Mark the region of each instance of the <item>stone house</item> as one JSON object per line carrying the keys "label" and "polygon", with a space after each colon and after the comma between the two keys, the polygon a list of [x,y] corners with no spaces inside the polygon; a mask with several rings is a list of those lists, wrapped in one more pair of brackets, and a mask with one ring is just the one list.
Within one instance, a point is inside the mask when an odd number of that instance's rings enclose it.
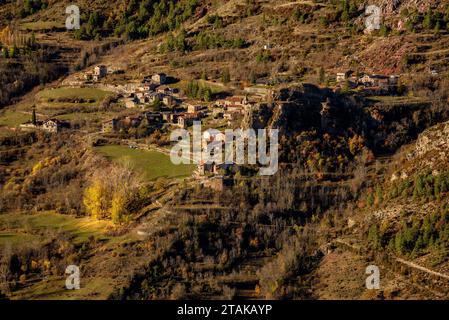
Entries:
{"label": "stone house", "polygon": [[149,95],[143,92],[136,92],[134,95],[135,99],[133,100],[138,103],[143,104],[149,102]]}
{"label": "stone house", "polygon": [[168,122],[173,124],[177,124],[178,122],[179,117],[180,117],[184,114],[180,113],[170,113],[168,116]]}
{"label": "stone house", "polygon": [[158,93],[150,93],[148,96],[149,102],[152,103],[153,103],[157,100],[162,101],[164,96],[162,94]]}
{"label": "stone house", "polygon": [[336,75],[336,81],[339,82],[344,82],[349,79],[350,75],[351,75],[351,71],[348,70],[343,72],[338,72]]}
{"label": "stone house", "polygon": [[178,126],[182,128],[187,128],[187,127],[192,125],[194,121],[200,120],[200,116],[199,113],[184,113],[184,114],[179,116],[177,120]]}
{"label": "stone house", "polygon": [[359,79],[359,83],[360,83],[366,87],[388,87],[389,83],[389,78],[388,76],[380,75],[364,75]]}
{"label": "stone house", "polygon": [[53,133],[58,133],[62,129],[70,128],[70,123],[66,121],[64,121],[57,119],[49,119],[45,121],[44,121],[42,125],[42,129],[45,131]]}
{"label": "stone house", "polygon": [[175,104],[175,100],[172,96],[168,95],[164,95],[166,96],[163,96],[162,102],[167,106],[171,106]]}
{"label": "stone house", "polygon": [[162,122],[163,118],[162,114],[159,112],[147,112],[143,114],[146,120],[149,125],[158,124]]}
{"label": "stone house", "polygon": [[107,67],[104,65],[99,65],[97,66],[96,67],[95,65],[93,74],[95,77],[96,75],[99,80],[107,75]]}
{"label": "stone house", "polygon": [[226,108],[226,107],[231,106],[240,106],[242,107],[248,104],[248,98],[245,96],[233,96],[226,99],[219,101],[219,105],[221,105]]}
{"label": "stone house", "polygon": [[157,87],[156,92],[160,93],[161,94],[171,94],[172,92],[172,90],[167,86],[164,85],[162,86]]}
{"label": "stone house", "polygon": [[158,85],[161,85],[166,83],[166,74],[164,73],[156,73],[158,74],[154,74],[151,78],[152,81]]}
{"label": "stone house", "polygon": [[154,83],[150,82],[144,82],[139,88],[140,91],[149,92],[150,92],[154,91],[157,87],[158,86]]}
{"label": "stone house", "polygon": [[223,114],[223,118],[229,120],[235,120],[239,118],[242,114],[242,110],[240,109],[237,109],[233,110],[228,110]]}
{"label": "stone house", "polygon": [[165,112],[161,112],[162,120],[166,122],[171,122],[171,115],[174,113],[167,111],[163,111]]}
{"label": "stone house", "polygon": [[117,131],[119,128],[119,120],[115,118],[102,122],[102,132],[105,133]]}
{"label": "stone house", "polygon": [[183,105],[186,107],[187,107],[187,112],[190,113],[195,113],[199,112],[202,108],[203,107],[199,105],[195,105],[186,103],[186,104]]}
{"label": "stone house", "polygon": [[395,75],[388,76],[384,75],[365,75],[360,78],[358,82],[365,87],[365,91],[367,90],[373,94],[381,94],[386,92],[395,91],[397,88],[399,81],[399,77]]}

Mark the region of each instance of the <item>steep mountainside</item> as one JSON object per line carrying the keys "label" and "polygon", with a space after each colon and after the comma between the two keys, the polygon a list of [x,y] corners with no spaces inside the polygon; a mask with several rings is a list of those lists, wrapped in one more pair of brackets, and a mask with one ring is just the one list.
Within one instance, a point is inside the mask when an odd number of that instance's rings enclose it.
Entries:
{"label": "steep mountainside", "polygon": [[[448,110],[449,6],[441,1],[407,0],[388,1],[162,0],[78,1],[81,12],[81,30],[65,30],[65,8],[71,1],[37,0],[20,2],[0,0],[0,164],[0,244],[8,243],[0,253],[0,292],[12,298],[209,299],[223,298],[250,299],[420,299],[448,297],[449,259],[449,171]],[[168,74],[168,85],[188,102],[212,110],[202,124],[219,129],[244,127],[279,129],[279,172],[271,177],[258,176],[255,166],[243,165],[235,171],[220,169],[218,178],[160,174],[173,164],[166,164],[170,134],[178,122],[147,128],[145,124],[106,132],[119,118],[131,123],[146,113],[176,112],[175,106],[158,100],[136,109],[125,104],[134,99],[126,89],[142,86],[144,77],[162,72]],[[215,104],[234,96],[255,99],[241,117],[222,119],[211,114]],[[61,293],[60,282],[67,264],[78,264],[90,283],[78,291]],[[398,75],[398,83],[386,92],[372,85],[362,89],[351,83],[365,74]],[[61,133],[22,130],[21,124],[50,118],[71,123],[71,129]],[[380,30],[366,33],[364,7],[375,3],[383,9]],[[377,265],[381,271],[381,290],[368,290],[364,284],[368,265]],[[89,81],[94,64],[105,65],[110,72],[98,81]],[[337,81],[337,73],[350,74],[344,81]],[[143,159],[149,154],[155,156],[150,165]],[[157,178],[144,180],[148,172]]]}

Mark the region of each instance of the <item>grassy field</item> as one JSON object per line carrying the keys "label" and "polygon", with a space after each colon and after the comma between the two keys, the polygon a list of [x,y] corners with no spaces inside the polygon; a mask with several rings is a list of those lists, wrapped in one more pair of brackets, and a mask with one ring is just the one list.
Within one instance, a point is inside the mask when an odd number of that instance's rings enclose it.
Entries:
{"label": "grassy field", "polygon": [[155,151],[149,151],[130,149],[130,147],[113,145],[114,146],[107,146],[97,147],[96,150],[110,159],[114,161],[128,161],[134,169],[143,175],[146,179],[151,180],[161,177],[174,178],[179,178],[186,177],[191,175],[195,167],[194,165],[173,165],[169,156]]}
{"label": "grassy field", "polygon": [[30,114],[26,114],[21,112],[13,111],[8,110],[0,115],[0,126],[14,127],[18,127],[21,124],[32,119]]}
{"label": "grassy field", "polygon": [[[107,236],[106,232],[109,226],[112,226],[111,222],[95,220],[89,217],[77,218],[73,216],[59,214],[51,212],[37,214],[0,214],[0,252],[7,247],[17,250],[17,249],[30,246],[38,248],[51,239],[54,231],[67,233],[73,237],[72,242],[76,244],[80,244],[88,241],[91,236],[101,240],[114,240],[115,245],[120,245],[121,241],[129,239],[124,235],[117,238]],[[64,286],[66,275],[53,275],[44,276],[44,278],[31,276],[27,284],[11,294],[10,299],[106,299],[116,284],[117,280],[113,276],[100,274],[95,277],[83,277],[81,290],[66,290]],[[92,258],[99,260],[93,264],[101,262],[104,256]],[[111,258],[108,254],[106,258]],[[94,291],[95,295],[91,296]]]}
{"label": "grassy field", "polygon": [[17,246],[33,242],[39,242],[43,240],[47,231],[59,231],[68,233],[74,237],[74,242],[78,243],[87,241],[90,236],[106,239],[105,234],[107,227],[111,225],[109,222],[95,220],[89,217],[77,218],[72,216],[59,214],[51,212],[36,214],[0,214],[0,248],[6,245]]}
{"label": "grassy field", "polygon": [[54,100],[61,99],[79,99],[94,100],[98,102],[102,101],[106,96],[110,94],[110,92],[94,88],[80,88],[62,87],[64,88],[48,89],[42,91],[37,94],[37,98],[41,100],[45,100],[54,99]]}
{"label": "grassy field", "polygon": [[21,244],[37,242],[39,241],[39,237],[34,235],[24,233],[16,232],[8,232],[4,231],[6,232],[0,232],[0,248],[5,247],[3,246],[9,245],[12,247],[16,247],[21,245]]}
{"label": "grassy field", "polygon": [[24,23],[19,27],[23,30],[39,31],[40,30],[49,30],[53,28],[63,28],[64,24],[60,22],[54,21],[37,21],[35,22],[26,22]]}
{"label": "grassy field", "polygon": [[48,276],[41,281],[37,281],[32,285],[26,287],[13,293],[10,300],[86,300],[90,299],[106,300],[111,292],[110,288],[117,284],[112,280],[108,278],[87,278],[85,277],[81,279],[81,290],[67,290],[64,286],[65,280],[67,276],[64,276]]}
{"label": "grassy field", "polygon": [[367,99],[375,102],[379,102],[387,104],[410,104],[423,103],[428,102],[424,99],[415,97],[403,96],[371,96]]}
{"label": "grassy field", "polygon": [[116,114],[112,112],[95,112],[83,113],[79,112],[77,113],[69,113],[61,115],[55,116],[55,118],[63,120],[71,121],[78,120],[100,120],[108,118],[111,118]]}
{"label": "grassy field", "polygon": [[[51,115],[55,112],[51,112],[56,108],[61,109],[68,106],[65,104],[58,104],[58,106],[54,108],[50,106],[49,110],[39,110],[40,114],[37,115],[38,120],[44,120],[49,117],[53,117],[58,119],[70,121],[80,120],[84,120],[88,121],[93,120],[101,120],[112,117],[115,114],[111,112],[76,112],[53,116]],[[9,110],[0,115],[0,127],[7,127],[0,129],[0,136],[8,136],[14,133],[6,128],[17,128],[21,124],[31,120],[31,114],[26,113],[18,111],[9,111]],[[89,106],[85,104],[71,104],[71,106],[79,107],[84,105]]]}

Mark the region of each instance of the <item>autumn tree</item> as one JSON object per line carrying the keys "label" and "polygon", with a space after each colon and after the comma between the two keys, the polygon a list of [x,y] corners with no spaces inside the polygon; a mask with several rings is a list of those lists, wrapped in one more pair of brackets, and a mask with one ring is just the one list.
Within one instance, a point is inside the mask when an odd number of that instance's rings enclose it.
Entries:
{"label": "autumn tree", "polygon": [[87,210],[87,212],[95,218],[99,219],[103,218],[107,216],[108,202],[108,194],[105,186],[102,180],[96,179],[85,191],[83,202]]}
{"label": "autumn tree", "polygon": [[92,178],[91,184],[85,190],[83,202],[86,208],[87,212],[95,218],[100,219],[110,218],[114,224],[119,224],[128,221],[129,216],[132,211],[130,207],[133,202],[137,201],[140,195],[139,191],[142,186],[139,180],[126,162],[97,171]]}

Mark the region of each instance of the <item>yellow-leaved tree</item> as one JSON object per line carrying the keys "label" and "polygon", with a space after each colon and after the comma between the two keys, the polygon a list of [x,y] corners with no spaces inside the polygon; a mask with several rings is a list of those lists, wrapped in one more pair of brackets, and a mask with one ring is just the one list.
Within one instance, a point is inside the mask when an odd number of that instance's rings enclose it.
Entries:
{"label": "yellow-leaved tree", "polygon": [[98,180],[94,180],[92,184],[85,190],[83,202],[89,214],[98,219],[103,218],[107,216],[108,202],[107,191],[105,186],[104,186],[102,181]]}
{"label": "yellow-leaved tree", "polygon": [[128,211],[127,207],[128,203],[128,198],[125,190],[122,190],[115,192],[112,198],[111,213],[111,218],[113,223],[115,224],[119,224],[126,221],[126,219],[128,215]]}
{"label": "yellow-leaved tree", "polygon": [[91,184],[85,190],[83,202],[86,208],[87,213],[98,219],[110,218],[114,224],[121,224],[129,221],[132,209],[132,204],[143,196],[139,190],[143,189],[139,179],[125,163],[119,165],[113,165],[105,167],[96,171],[91,180]]}

